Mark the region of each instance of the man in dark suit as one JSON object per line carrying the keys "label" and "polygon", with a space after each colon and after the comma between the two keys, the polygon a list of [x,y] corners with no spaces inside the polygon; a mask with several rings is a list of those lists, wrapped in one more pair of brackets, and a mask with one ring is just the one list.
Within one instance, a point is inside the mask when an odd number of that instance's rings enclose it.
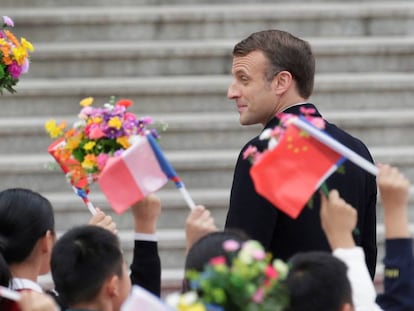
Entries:
{"label": "man in dark suit", "polygon": [[[263,124],[264,129],[273,128],[279,124],[279,119],[275,116],[279,111],[299,115],[301,107],[312,109],[314,117],[322,117],[315,106],[307,101],[313,90],[315,67],[315,62],[310,45],[306,42],[286,32],[277,30],[267,30],[252,34],[234,46],[232,68],[233,80],[229,87],[227,97],[236,101],[241,125]],[[266,149],[268,143],[257,136],[247,143],[240,152],[235,169],[228,212],[225,227],[242,229],[252,238],[260,241],[276,257],[286,260],[298,252],[316,250],[331,251],[322,229],[319,216],[319,195],[314,196],[314,209],[305,208],[296,220],[280,211],[256,192],[249,172],[252,164],[243,158],[243,151],[250,145],[256,146],[259,151]],[[329,189],[338,189],[342,198],[358,210],[358,223],[354,236],[356,243],[364,249],[367,265],[372,278],[374,277],[377,257],[376,234],[376,181],[374,177],[349,161],[345,161],[345,174],[334,173],[326,182]],[[367,148],[361,141],[326,121],[326,132],[334,138],[368,160],[374,162]],[[308,165],[312,165],[311,158]]]}

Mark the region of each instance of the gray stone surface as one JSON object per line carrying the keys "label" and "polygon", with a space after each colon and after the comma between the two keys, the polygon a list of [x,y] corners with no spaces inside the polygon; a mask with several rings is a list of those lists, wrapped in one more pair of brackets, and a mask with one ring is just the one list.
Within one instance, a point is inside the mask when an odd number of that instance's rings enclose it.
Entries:
{"label": "gray stone surface", "polygon": [[[240,147],[259,131],[259,127],[241,128],[234,103],[226,99],[226,90],[230,80],[231,49],[233,44],[253,31],[269,28],[281,28],[309,40],[317,58],[317,73],[314,94],[311,99],[328,119],[364,140],[371,149],[375,161],[395,164],[414,181],[414,149],[413,145],[414,113],[414,35],[414,1],[323,1],[175,0],[120,0],[116,2],[105,0],[74,1],[52,0],[2,0],[2,15],[8,15],[16,21],[15,34],[26,36],[35,46],[30,73],[22,77],[15,94],[1,96],[2,113],[0,117],[0,187],[28,187],[41,192],[51,200],[55,209],[57,230],[61,232],[76,224],[86,223],[90,215],[81,200],[75,196],[62,173],[46,168],[52,159],[45,150],[50,141],[43,129],[43,122],[50,118],[72,120],[79,111],[79,100],[87,96],[94,96],[97,103],[103,103],[112,95],[131,98],[135,103],[132,110],[139,115],[151,115],[168,123],[170,128],[162,134],[161,145],[197,203],[207,205],[221,229],[224,224],[234,164]],[[173,185],[169,184],[159,192],[163,203],[163,211],[159,221],[160,252],[162,259],[164,293],[180,286],[184,253],[184,222],[189,209]],[[114,215],[97,186],[92,185],[91,200],[113,216],[118,224],[126,255],[130,261],[132,241],[130,214]],[[382,211],[380,202],[377,208],[378,214],[379,264],[383,253]],[[414,194],[411,190],[410,207],[414,208]],[[410,222],[414,224],[414,213],[409,211]],[[51,282],[46,276],[45,283]]]}

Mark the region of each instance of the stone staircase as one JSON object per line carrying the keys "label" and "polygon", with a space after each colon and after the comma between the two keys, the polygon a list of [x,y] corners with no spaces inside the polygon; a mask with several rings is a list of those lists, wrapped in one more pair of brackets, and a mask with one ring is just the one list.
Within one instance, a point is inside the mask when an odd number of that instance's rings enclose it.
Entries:
{"label": "stone staircase", "polygon": [[[119,0],[115,6],[110,0],[69,1],[47,0],[2,0],[1,15],[11,16],[16,23],[15,32],[33,42],[36,48],[29,74],[21,78],[17,94],[1,96],[2,114],[0,118],[0,187],[27,187],[41,192],[51,200],[55,208],[57,230],[61,232],[76,224],[87,222],[88,211],[71,191],[61,172],[48,170],[47,165],[51,160],[46,150],[50,140],[44,132],[43,125],[48,118],[72,121],[79,111],[79,100],[87,96],[94,96],[97,103],[103,103],[112,95],[129,98],[136,102],[131,109],[139,115],[149,115],[170,125],[162,135],[161,146],[188,188],[195,201],[209,207],[221,229],[224,224],[234,166],[238,152],[245,142],[259,131],[259,127],[240,127],[234,103],[226,99],[226,90],[230,81],[231,51],[234,44],[252,32],[268,28],[280,28],[306,39],[312,44],[317,59],[317,74],[314,94],[311,99],[328,119],[362,139],[369,146],[376,161],[398,165],[414,182],[414,106],[412,102],[414,89],[414,3],[407,1],[380,1],[369,0],[354,2],[326,1],[274,1],[224,0],[220,1],[184,0]],[[184,222],[189,210],[179,194],[170,183],[158,193],[164,205],[159,224],[160,252],[162,259],[164,293],[178,288],[182,274],[184,255]],[[132,239],[130,214],[118,215],[112,213],[99,189],[93,186],[91,200],[114,216],[121,231],[120,235],[129,260],[131,255]],[[382,211],[378,203],[379,263],[383,253],[382,242],[383,238]],[[414,208],[414,191],[411,191],[410,205]],[[414,212],[409,216],[414,225]]]}

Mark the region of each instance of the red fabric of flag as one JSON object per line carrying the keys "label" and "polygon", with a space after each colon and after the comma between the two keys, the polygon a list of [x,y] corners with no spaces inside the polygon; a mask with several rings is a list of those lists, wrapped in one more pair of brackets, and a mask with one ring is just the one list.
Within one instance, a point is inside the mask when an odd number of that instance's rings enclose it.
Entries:
{"label": "red fabric of flag", "polygon": [[281,210],[294,219],[298,216],[321,183],[335,171],[337,163],[341,160],[342,156],[335,151],[292,124],[288,128],[275,148],[264,153],[259,161],[253,164],[250,172],[256,191],[270,202],[276,207]]}

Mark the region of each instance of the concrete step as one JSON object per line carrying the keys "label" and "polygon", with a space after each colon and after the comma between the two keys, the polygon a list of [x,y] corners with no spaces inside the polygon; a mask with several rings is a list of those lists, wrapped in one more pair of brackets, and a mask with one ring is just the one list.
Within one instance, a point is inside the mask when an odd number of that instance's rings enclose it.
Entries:
{"label": "concrete step", "polygon": [[75,7],[54,8],[34,7],[29,10],[21,8],[4,8],[2,14],[12,17],[18,26],[18,33],[28,38],[35,43],[53,41],[65,42],[72,41],[143,40],[203,39],[212,38],[241,38],[254,31],[271,28],[283,29],[302,37],[307,36],[352,36],[413,35],[414,2],[408,1],[391,1],[389,2],[375,2],[293,3],[231,4],[149,6]]}
{"label": "concrete step", "polygon": [[[168,125],[168,129],[164,132],[160,132],[161,136],[160,143],[161,147],[166,150],[201,149],[223,149],[240,148],[251,138],[260,132],[262,126],[240,126],[238,112],[232,112],[215,113],[159,114],[151,115],[154,119]],[[414,145],[414,136],[406,133],[414,128],[414,109],[393,110],[342,111],[328,111],[324,114],[327,119],[361,139],[369,146]],[[67,121],[69,125],[77,120],[72,116],[48,116],[42,117],[0,118],[0,145],[9,147],[0,150],[0,154],[7,154],[24,153],[28,150],[39,153],[46,152],[48,146],[52,141],[43,129],[45,121],[52,118],[58,121]]]}
{"label": "concrete step", "polygon": [[[164,113],[215,112],[234,111],[235,103],[226,98],[227,87],[231,81],[230,75],[210,75],[204,76],[145,77],[117,79],[105,78],[41,79],[30,80],[22,78],[17,87],[17,93],[12,95],[6,94],[2,96],[2,117],[23,116],[44,116],[46,111],[53,115],[77,115],[79,111],[79,100],[88,96],[94,96],[97,103],[103,104],[113,95],[119,97],[132,99],[135,103],[135,108],[142,114]],[[352,110],[411,109],[414,95],[414,73],[332,73],[316,74],[315,91],[311,99],[321,110]]]}
{"label": "concrete step", "polygon": [[[36,53],[32,54],[30,72],[24,78],[60,78],[64,72],[64,78],[89,77],[132,77],[174,75],[193,75],[228,74],[231,70],[231,50],[238,40],[228,39],[226,40],[193,40],[179,41],[175,40],[163,41],[120,42],[108,46],[108,42],[95,42],[87,43],[89,48],[85,49],[85,42],[55,43],[42,43],[36,44]],[[318,72],[375,72],[394,71],[406,72],[414,70],[414,37],[352,37],[350,38],[308,38],[316,55]]]}
{"label": "concrete step", "polygon": [[[230,4],[242,4],[257,3],[274,3],[281,2],[279,3],[290,2],[303,3],[306,1],[300,0],[229,0],[117,0],[117,6],[127,6],[150,5],[191,5],[198,4],[202,5],[209,4],[221,4],[225,3]],[[69,3],[64,1],[46,0],[22,0],[18,1],[12,0],[3,0],[2,6],[6,8],[10,8],[25,7],[29,8],[34,7],[50,7],[97,6],[113,6],[113,1],[109,0],[90,0],[86,1],[78,0],[73,0]],[[316,2],[337,3],[337,0],[308,0],[307,3],[312,2]],[[359,0],[362,2],[379,1],[377,0]]]}
{"label": "concrete step", "polygon": [[[195,150],[167,151],[165,154],[189,189],[216,188],[230,189],[234,167],[239,150],[233,150]],[[6,155],[0,156],[0,188],[4,189],[11,186],[16,187],[25,187],[42,192],[62,192],[69,187],[63,174],[60,170],[52,170],[46,166],[51,163],[51,157],[46,154],[27,154]],[[412,180],[414,180],[414,146],[398,146],[386,147],[382,146],[370,148],[374,158],[378,162],[394,164],[400,166],[403,172]],[[174,187],[169,183],[170,189]]]}

